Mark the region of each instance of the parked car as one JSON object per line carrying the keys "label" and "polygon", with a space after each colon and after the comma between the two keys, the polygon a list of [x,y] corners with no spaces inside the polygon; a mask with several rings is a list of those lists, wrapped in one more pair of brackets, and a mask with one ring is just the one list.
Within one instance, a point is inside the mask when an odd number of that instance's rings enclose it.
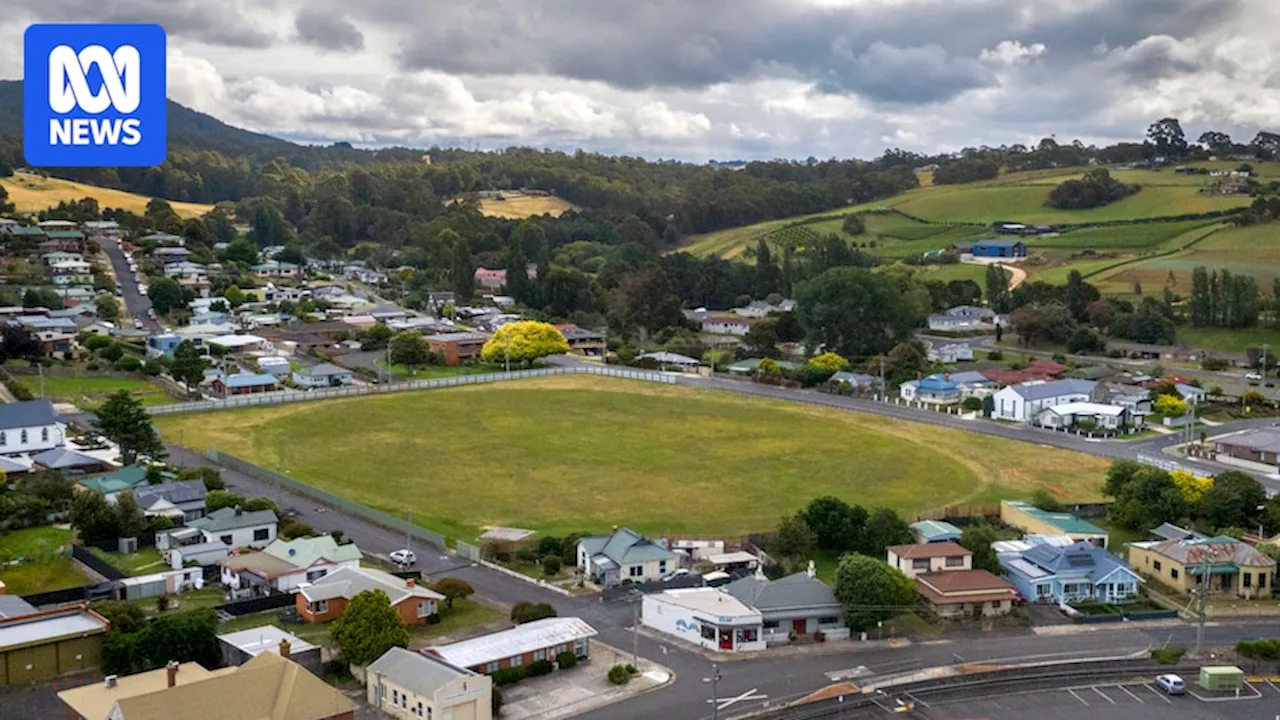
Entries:
{"label": "parked car", "polygon": [[399,549],[390,553],[390,559],[397,564],[404,566],[412,565],[416,563],[416,555],[412,550],[406,549]]}
{"label": "parked car", "polygon": [[1180,695],[1184,694],[1186,690],[1184,681],[1178,674],[1165,674],[1157,677],[1155,683],[1160,690],[1170,695]]}
{"label": "parked car", "polygon": [[1256,372],[1249,372],[1244,375],[1246,380],[1253,381],[1259,381],[1263,379],[1263,377],[1260,373]]}
{"label": "parked car", "polygon": [[142,320],[135,318],[133,322],[135,329],[142,329],[143,325]]}
{"label": "parked car", "polygon": [[732,576],[728,573],[723,571],[713,571],[702,576],[706,587],[720,587],[729,583],[733,580]]}
{"label": "parked car", "polygon": [[667,573],[661,577],[662,582],[668,582],[677,578],[689,575],[689,569],[679,568]]}

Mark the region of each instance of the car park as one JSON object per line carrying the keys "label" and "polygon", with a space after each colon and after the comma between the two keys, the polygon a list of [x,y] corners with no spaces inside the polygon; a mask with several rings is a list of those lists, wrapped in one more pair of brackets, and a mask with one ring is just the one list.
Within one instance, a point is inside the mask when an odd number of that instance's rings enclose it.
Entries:
{"label": "car park", "polygon": [[1185,693],[1186,689],[1184,681],[1179,675],[1173,674],[1164,674],[1157,677],[1154,684],[1163,692],[1169,695],[1181,695]]}
{"label": "car park", "polygon": [[406,566],[416,564],[416,555],[412,550],[406,549],[399,549],[390,553],[390,559],[399,565]]}

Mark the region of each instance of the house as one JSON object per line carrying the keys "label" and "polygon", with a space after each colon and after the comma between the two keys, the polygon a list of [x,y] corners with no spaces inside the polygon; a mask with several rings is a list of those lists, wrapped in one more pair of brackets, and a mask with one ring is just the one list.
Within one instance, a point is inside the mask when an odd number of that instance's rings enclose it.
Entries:
{"label": "house", "polygon": [[1008,582],[985,570],[966,569],[951,572],[927,573],[915,576],[916,590],[934,615],[940,618],[955,619],[970,617],[990,617],[1006,615],[1011,611],[1018,594]]}
{"label": "house", "polygon": [[[209,345],[217,346],[229,352],[267,351],[271,349],[271,345],[265,338],[250,334],[227,334],[206,339]],[[183,334],[180,330],[177,334]]]}
{"label": "house", "polygon": [[417,585],[412,578],[402,579],[379,570],[357,567],[341,567],[312,582],[299,585],[296,597],[296,611],[304,621],[310,623],[331,621],[341,616],[352,598],[366,590],[381,590],[387,594],[391,605],[407,625],[425,625],[430,617],[438,613],[438,602],[444,599],[443,595]]}
{"label": "house", "polygon": [[[728,373],[735,375],[745,376],[752,375],[758,370],[764,359],[754,358],[735,362],[725,368]],[[793,362],[784,360],[778,360],[774,362],[781,370],[790,371],[797,369],[799,365]]]}
{"label": "house", "polygon": [[1125,406],[1089,402],[1074,402],[1045,408],[1035,418],[1032,424],[1051,429],[1060,429],[1078,431],[1113,431],[1124,430],[1133,425],[1141,425],[1141,416],[1135,418]]}
{"label": "house", "polygon": [[38,611],[20,598],[0,595],[4,602],[0,606],[0,687],[25,686],[55,678],[65,674],[95,669],[99,666],[103,639],[111,624],[106,619],[84,606]]}
{"label": "house", "polygon": [[291,363],[287,357],[277,356],[263,356],[256,359],[256,363],[262,372],[277,378],[290,375],[291,370]]}
{"label": "house", "polygon": [[954,404],[960,402],[962,398],[962,392],[960,388],[948,375],[934,374],[922,379],[906,381],[899,386],[900,397],[909,402],[915,402],[942,405]]}
{"label": "house", "polygon": [[930,315],[927,320],[928,328],[933,331],[952,332],[970,332],[991,329],[997,321],[997,316],[995,312],[988,308],[963,305],[951,308],[941,313]]}
{"label": "house", "polygon": [[60,263],[82,263],[84,260],[83,254],[79,252],[52,251],[46,253],[41,256],[41,260],[44,265],[50,267]]}
{"label": "house", "polygon": [[201,264],[188,261],[182,261],[164,265],[163,271],[165,276],[177,280],[200,280],[208,278],[208,272],[205,266]]}
{"label": "house", "polygon": [[641,601],[641,622],[646,626],[708,649],[721,652],[759,651],[766,648],[762,614],[739,600],[722,588],[704,588],[671,590],[644,595]]}
{"label": "house", "polygon": [[457,305],[457,297],[455,292],[451,291],[434,291],[428,293],[427,306],[432,312],[439,312],[445,305],[452,304]]}
{"label": "house", "polygon": [[677,370],[683,372],[696,372],[702,363],[698,359],[676,353],[664,351],[645,353],[637,357],[637,361],[647,361],[661,370]]}
{"label": "house", "polygon": [[488,676],[455,666],[433,654],[413,652],[400,647],[393,647],[366,668],[367,700],[371,706],[386,715],[401,718],[466,718],[470,720],[492,720],[492,681]]}
{"label": "house", "polygon": [[225,545],[234,549],[247,547],[262,548],[275,541],[278,519],[272,510],[246,511],[237,506],[233,508],[223,508],[209,513],[205,516],[188,522],[187,526],[201,531],[205,542],[221,542]]}
{"label": "house", "polygon": [[1196,531],[1180,527],[1166,522],[1150,531],[1150,535],[1157,540],[1203,540],[1208,539],[1208,537]]}
{"label": "house", "polygon": [[1213,459],[1222,463],[1267,473],[1274,473],[1280,470],[1280,427],[1266,427],[1212,438]]}
{"label": "house", "polygon": [[183,247],[173,246],[175,247],[160,247],[153,251],[152,256],[155,263],[163,267],[171,264],[189,262],[193,252]]}
{"label": "house", "polygon": [[[162,556],[172,569],[177,570],[194,565],[201,567],[207,567],[215,565],[221,560],[229,556],[233,548],[220,540],[206,541],[200,539],[204,535],[197,535],[197,541],[189,544],[176,545],[172,539],[168,548],[163,551]],[[170,533],[169,538],[182,537],[181,532],[191,528],[184,528],[180,531]]]}
{"label": "house", "polygon": [[1105,530],[1065,512],[1047,512],[1024,502],[1006,500],[1001,503],[1000,520],[1006,524],[1030,534],[1055,535],[1064,535],[1075,541],[1085,541],[1103,548],[1107,547],[1108,535]]}
{"label": "house", "polygon": [[910,525],[912,532],[918,543],[940,543],[959,542],[963,532],[953,524],[943,521],[926,520],[915,522]]}
{"label": "house", "polygon": [[237,590],[252,587],[268,591],[289,592],[306,583],[314,583],[338,569],[359,567],[362,553],[355,544],[339,545],[330,534],[311,538],[299,538],[289,541],[278,539],[268,545],[260,552],[239,554],[219,562],[221,582],[224,586]]}
{"label": "house", "polygon": [[112,473],[77,480],[80,487],[106,495],[110,495],[125,490],[131,490],[147,482],[147,468],[139,465],[128,465]]}
{"label": "house", "polygon": [[983,240],[974,243],[970,253],[976,258],[997,258],[1016,259],[1025,258],[1027,254],[1027,248],[1024,242],[1018,241],[994,240]]}
{"label": "house", "polygon": [[973,350],[968,343],[950,343],[944,344],[930,345],[927,351],[927,359],[931,362],[939,362],[945,364],[953,364],[957,362],[974,360]]}
{"label": "house", "polygon": [[489,269],[481,267],[476,269],[473,277],[476,284],[481,287],[490,290],[494,290],[505,285],[506,281],[506,269]]}
{"label": "house", "polygon": [[224,666],[229,667],[241,666],[253,658],[264,653],[273,653],[285,657],[319,677],[323,672],[320,647],[304,640],[273,625],[265,625],[230,633],[217,635]]}
{"label": "house", "polygon": [[46,400],[29,401],[0,404],[0,455],[7,455],[39,452],[64,447],[66,425],[60,421],[50,401]]}
{"label": "house", "polygon": [[204,339],[199,337],[186,337],[173,333],[161,333],[148,336],[146,342],[146,353],[149,358],[172,357],[178,346],[184,341],[189,341],[199,351],[203,353],[205,349]]}
{"label": "house", "polygon": [[962,398],[974,397],[983,398],[993,395],[998,389],[998,384],[988,379],[984,373],[979,371],[964,371],[950,374],[950,381],[956,384],[960,389]]}
{"label": "house", "polygon": [[250,271],[260,279],[295,279],[301,276],[303,271],[300,265],[287,262],[269,261],[261,264],[251,266]]}
{"label": "house", "polygon": [[750,329],[758,320],[754,318],[742,317],[734,315],[708,315],[702,319],[701,329],[704,333],[725,335],[744,336],[748,333]]}
{"label": "house", "polygon": [[303,388],[347,386],[352,384],[355,374],[350,370],[328,363],[321,363],[317,365],[293,372],[292,377],[294,383],[298,386]]}
{"label": "house", "polygon": [[1226,536],[1207,538],[1182,538],[1151,542],[1129,543],[1130,565],[1165,586],[1188,594],[1202,585],[1207,573],[1210,592],[1246,598],[1271,598],[1277,562],[1245,542]]}
{"label": "house", "polygon": [[732,312],[742,317],[760,319],[773,314],[790,312],[794,311],[796,304],[795,299],[783,299],[777,305],[761,300],[755,300],[742,307],[734,308]]}
{"label": "house", "polygon": [[42,355],[49,357],[56,357],[63,358],[75,348],[75,334],[53,331],[41,331],[33,333],[33,337],[40,346]]}
{"label": "house", "polygon": [[621,584],[625,578],[635,582],[650,582],[660,580],[663,575],[677,566],[677,556],[669,550],[664,542],[654,542],[627,528],[616,529],[611,535],[582,537],[577,544],[577,567],[589,578],[606,588]]}
{"label": "house", "polygon": [[889,546],[886,550],[886,562],[912,579],[922,574],[972,570],[972,552],[953,542],[935,542],[933,543]]}
{"label": "house", "polygon": [[1175,388],[1181,399],[1193,405],[1197,405],[1203,402],[1207,396],[1207,392],[1203,388],[1197,387],[1183,383],[1176,383]]}
{"label": "house", "polygon": [[58,447],[32,455],[33,470],[56,470],[61,472],[65,475],[78,475],[91,474],[109,471],[114,468],[111,464],[99,458],[74,450],[64,447]]}
{"label": "house", "polygon": [[849,630],[845,625],[843,609],[831,588],[816,578],[812,561],[807,571],[799,572],[771,581],[766,578],[761,567],[754,574],[734,581],[725,586],[723,590],[746,606],[755,610],[762,618],[762,634],[766,643],[788,641],[792,632],[801,637],[820,631],[830,639],[847,638]]}
{"label": "house", "polygon": [[447,366],[456,366],[469,361],[478,360],[485,344],[489,339],[490,335],[474,332],[453,332],[425,336],[432,351],[442,354]]}
{"label": "house", "polygon": [[112,336],[118,329],[114,323],[106,321],[97,321],[91,323],[82,330],[89,334],[107,337]]}
{"label": "house", "polygon": [[836,387],[847,385],[851,390],[861,392],[878,392],[882,389],[883,384],[880,378],[869,374],[844,371],[838,371],[829,378],[828,383]]}
{"label": "house", "polygon": [[165,668],[124,677],[108,676],[104,681],[57,693],[67,708],[67,718],[86,720],[236,720],[355,720],[355,704],[345,695],[280,653],[261,653],[236,668],[210,672],[196,663],[169,663]]}
{"label": "house", "polygon": [[1112,604],[1131,602],[1136,596],[1142,579],[1134,570],[1104,548],[1085,541],[1064,544],[1056,538],[1031,535],[1020,541],[1004,541],[996,546],[1002,576],[1016,587],[1023,598],[1030,602],[1048,602],[1061,605],[1084,601],[1093,601]]}
{"label": "house", "polygon": [[141,243],[153,243],[158,246],[181,247],[185,245],[185,238],[165,232],[159,232],[145,236],[138,241]]}
{"label": "house", "polygon": [[1032,381],[1006,387],[997,392],[994,396],[995,406],[993,415],[996,419],[1017,421],[1028,423],[1039,417],[1040,412],[1046,408],[1069,403],[1083,403],[1091,400],[1095,382],[1086,380],[1069,379],[1052,381]]}
{"label": "house", "polygon": [[1094,402],[1108,405],[1124,407],[1129,413],[1130,422],[1135,425],[1144,425],[1147,417],[1153,413],[1152,402],[1149,391],[1140,387],[1124,385],[1119,386],[1103,383],[1099,383],[1095,388],[1092,397]]}
{"label": "house", "polygon": [[120,235],[120,227],[117,221],[87,221],[82,224],[86,232],[95,236],[102,236],[111,237]]}
{"label": "house", "polygon": [[522,624],[513,628],[446,645],[429,647],[421,652],[433,655],[456,667],[487,675],[491,675],[499,670],[526,665],[542,660],[553,662],[558,655],[572,651],[579,660],[587,660],[590,656],[590,638],[597,634],[596,630],[581,619],[574,617],[553,617]]}
{"label": "house", "polygon": [[[132,491],[139,508],[148,516],[168,516],[177,526],[205,516],[207,492],[203,480],[188,480],[186,481],[173,481],[136,487]],[[114,502],[119,493],[114,493],[107,496],[108,500]]]}
{"label": "house", "polygon": [[573,324],[560,324],[555,326],[565,338],[569,345],[571,354],[593,357],[602,357],[607,350],[606,339],[603,334],[583,329]]}
{"label": "house", "polygon": [[278,379],[271,374],[262,374],[238,373],[228,376],[215,378],[210,385],[212,393],[221,397],[225,397],[272,392],[280,389]]}

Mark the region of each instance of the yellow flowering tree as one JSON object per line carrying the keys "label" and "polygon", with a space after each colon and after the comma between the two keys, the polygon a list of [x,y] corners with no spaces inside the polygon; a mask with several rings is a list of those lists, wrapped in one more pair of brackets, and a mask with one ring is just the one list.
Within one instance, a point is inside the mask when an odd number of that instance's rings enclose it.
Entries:
{"label": "yellow flowering tree", "polygon": [[1158,396],[1154,403],[1154,411],[1167,417],[1181,417],[1186,414],[1188,410],[1188,406],[1186,402],[1175,396],[1166,394]]}
{"label": "yellow flowering tree", "polygon": [[833,352],[827,352],[814,357],[808,361],[811,366],[833,374],[838,372],[846,366],[849,362],[842,356]]}
{"label": "yellow flowering tree", "polygon": [[481,360],[490,363],[503,363],[507,361],[529,365],[541,358],[551,355],[567,353],[570,349],[567,341],[560,331],[548,323],[533,321],[520,321],[502,325],[485,344],[481,353]]}
{"label": "yellow flowering tree", "polygon": [[1198,506],[1207,492],[1213,487],[1213,479],[1209,477],[1199,477],[1186,470],[1180,469],[1172,472],[1171,477],[1174,483],[1178,488],[1184,501],[1189,505]]}

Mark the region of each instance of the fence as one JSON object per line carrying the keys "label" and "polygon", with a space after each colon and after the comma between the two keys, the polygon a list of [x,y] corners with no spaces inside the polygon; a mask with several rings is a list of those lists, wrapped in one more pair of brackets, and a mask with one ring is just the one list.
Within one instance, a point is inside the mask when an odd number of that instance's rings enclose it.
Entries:
{"label": "fence", "polygon": [[474,545],[459,540],[455,542],[455,550],[457,555],[472,562],[479,562],[481,558],[480,548]]}
{"label": "fence", "polygon": [[376,525],[408,535],[442,549],[446,548],[446,538],[442,535],[370,508],[352,502],[325,491],[297,481],[293,479],[214,449],[209,449],[204,452],[208,459],[215,463],[274,485],[291,493],[306,497],[343,513],[361,518]]}
{"label": "fence", "polygon": [[114,590],[114,583],[110,582],[100,584],[83,586],[26,595],[22,596],[22,599],[34,606],[38,607],[111,598]]}
{"label": "fence", "polygon": [[1167,459],[1155,457],[1143,454],[1138,454],[1136,458],[1138,462],[1152,466],[1169,472],[1173,472],[1181,470],[1189,472],[1198,477],[1210,477],[1210,475],[1204,472],[1191,467],[1187,467],[1175,461]]}
{"label": "fence", "polygon": [[287,607],[292,607],[296,605],[295,595],[291,593],[284,593],[252,598],[228,603],[216,607],[215,611],[221,611],[233,616],[240,616]]}
{"label": "fence", "polygon": [[675,376],[657,372],[596,366],[576,366],[471,375],[379,385],[367,385],[317,389],[308,391],[280,391],[254,394],[217,400],[155,406],[146,408],[151,415],[163,415],[215,411],[262,405],[271,405],[339,398],[445,388],[533,378],[567,375],[593,375],[671,384],[679,382]]}
{"label": "fence", "polygon": [[109,581],[126,579],[129,575],[119,570],[105,561],[92,554],[89,550],[78,545],[73,545],[71,553],[75,560],[85,565]]}

